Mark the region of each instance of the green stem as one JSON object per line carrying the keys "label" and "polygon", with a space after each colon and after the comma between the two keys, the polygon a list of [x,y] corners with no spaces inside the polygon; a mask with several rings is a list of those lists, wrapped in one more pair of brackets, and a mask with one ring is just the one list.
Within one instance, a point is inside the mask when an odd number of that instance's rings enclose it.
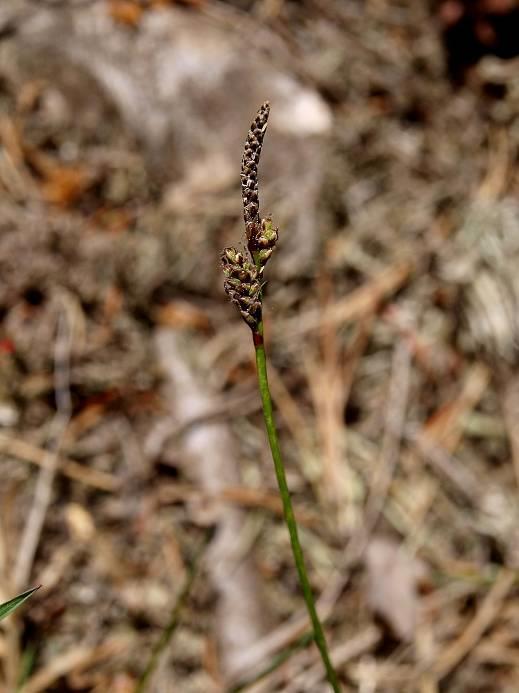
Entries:
{"label": "green stem", "polygon": [[261,671],[254,675],[252,679],[238,684],[229,690],[228,693],[241,693],[260,681],[273,672],[290,658],[294,654],[305,647],[314,640],[314,636],[313,632],[306,632],[286,649],[275,655],[272,661]]}
{"label": "green stem", "polygon": [[149,660],[135,687],[134,693],[144,693],[148,686],[162,654],[170,642],[174,634],[179,623],[180,613],[184,606],[190,594],[198,570],[200,559],[210,537],[209,531],[204,537],[199,546],[196,550],[192,562],[188,565],[187,574],[184,583],[176,600],[170,615],[170,619],[152,650]]}
{"label": "green stem", "polygon": [[330,659],[323,629],[316,610],[314,598],[307,574],[303,554],[298,535],[297,527],[280,450],[273,414],[272,402],[268,383],[266,357],[263,336],[263,324],[259,323],[257,332],[253,332],[259,386],[262,402],[264,418],[283,507],[284,517],[289,533],[294,558],[301,586],[313,629],[314,638],[322,659],[326,672],[327,678],[334,692],[340,693],[340,686],[337,676]]}

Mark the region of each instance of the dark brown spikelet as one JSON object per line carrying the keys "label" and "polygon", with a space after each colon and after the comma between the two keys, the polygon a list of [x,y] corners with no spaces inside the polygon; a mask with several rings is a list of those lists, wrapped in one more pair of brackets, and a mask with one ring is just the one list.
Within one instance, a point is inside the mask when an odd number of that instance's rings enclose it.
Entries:
{"label": "dark brown spikelet", "polygon": [[269,102],[267,101],[260,107],[248,133],[244,148],[241,171],[241,182],[245,224],[248,246],[251,253],[259,249],[255,243],[255,239],[260,230],[261,226],[259,211],[258,168],[263,142],[270,110]]}
{"label": "dark brown spikelet", "polygon": [[224,249],[221,256],[223,272],[225,277],[224,288],[231,300],[237,307],[242,317],[252,329],[256,330],[261,320],[261,290],[262,286],[259,280],[258,271],[255,265],[242,253],[232,247]]}

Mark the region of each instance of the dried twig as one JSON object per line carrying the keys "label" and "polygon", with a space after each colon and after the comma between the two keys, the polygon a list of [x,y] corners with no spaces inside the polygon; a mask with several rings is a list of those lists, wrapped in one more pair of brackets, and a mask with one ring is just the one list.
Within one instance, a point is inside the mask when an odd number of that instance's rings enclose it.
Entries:
{"label": "dried twig", "polygon": [[45,463],[40,470],[35,490],[33,504],[25,526],[21,540],[13,575],[13,582],[16,587],[23,585],[28,581],[45,519],[51,501],[53,484],[58,466],[59,454],[71,415],[71,403],[69,377],[70,367],[70,358],[73,336],[73,313],[63,304],[63,309],[59,316],[54,358],[54,381],[56,404],[56,413],[51,423],[48,448]]}
{"label": "dried twig", "polygon": [[475,616],[456,640],[446,648],[437,660],[433,668],[439,679],[443,678],[449,674],[474,647],[487,629],[491,625],[502,606],[503,602],[514,584],[516,577],[514,572],[503,569],[481,604]]}
{"label": "dried twig", "polygon": [[399,458],[401,442],[404,429],[410,382],[411,355],[406,345],[402,341],[395,346],[393,354],[392,372],[386,409],[384,435],[376,474],[371,487],[366,507],[363,524],[359,532],[352,538],[346,552],[346,563],[350,564],[358,559],[364,550],[370,535],[380,517]]}
{"label": "dried twig", "polygon": [[[83,484],[103,491],[110,492],[116,491],[120,485],[118,479],[109,473],[90,468],[71,459],[58,455],[57,471],[69,478]],[[0,433],[0,452],[4,453],[20,460],[33,464],[42,468],[48,468],[53,462],[47,451],[24,440],[4,433]]]}
{"label": "dried twig", "polygon": [[54,657],[50,663],[32,676],[20,690],[20,693],[41,693],[47,690],[61,678],[75,670],[84,669],[106,659],[110,659],[124,651],[128,646],[128,639],[120,638],[106,641],[98,646],[92,647],[83,645],[75,646],[63,653]]}

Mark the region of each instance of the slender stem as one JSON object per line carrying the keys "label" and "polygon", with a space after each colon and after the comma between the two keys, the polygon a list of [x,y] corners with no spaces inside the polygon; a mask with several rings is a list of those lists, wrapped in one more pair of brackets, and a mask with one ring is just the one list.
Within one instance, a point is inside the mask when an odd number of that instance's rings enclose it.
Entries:
{"label": "slender stem", "polygon": [[149,660],[136,685],[134,693],[144,693],[148,686],[162,654],[171,640],[179,623],[180,613],[184,606],[190,594],[198,570],[200,559],[211,535],[207,533],[200,543],[191,562],[188,567],[186,577],[183,585],[179,593],[171,612],[169,621],[152,650]]}
{"label": "slender stem", "polygon": [[327,678],[334,692],[340,693],[340,686],[337,676],[330,659],[323,629],[316,610],[314,598],[307,574],[303,554],[298,535],[297,525],[294,514],[279,445],[273,414],[272,402],[268,383],[266,357],[263,336],[263,324],[259,323],[257,332],[253,332],[259,386],[262,402],[264,418],[283,507],[284,517],[289,533],[294,558],[301,586],[313,629],[314,638],[322,659],[326,672]]}
{"label": "slender stem", "polygon": [[275,656],[271,662],[262,670],[255,675],[250,679],[244,682],[238,684],[229,690],[228,693],[241,693],[250,688],[273,672],[297,652],[305,647],[314,640],[314,636],[313,631],[307,631],[293,643]]}

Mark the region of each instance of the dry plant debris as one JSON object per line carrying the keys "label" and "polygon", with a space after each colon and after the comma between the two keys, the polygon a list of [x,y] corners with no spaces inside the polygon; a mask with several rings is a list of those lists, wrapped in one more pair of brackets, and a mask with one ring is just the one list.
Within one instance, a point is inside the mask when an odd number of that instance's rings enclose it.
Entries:
{"label": "dry plant debris", "polygon": [[[68,3],[13,0],[0,9],[0,602],[41,581],[43,588],[0,629],[0,690],[133,692],[182,589],[195,550],[211,526],[216,531],[150,686],[154,691],[217,692],[248,685],[248,691],[325,691],[320,665],[305,638],[305,619],[293,574],[254,387],[254,368],[239,316],[231,316],[220,282],[219,252],[242,233],[239,167],[244,125],[260,103],[271,100],[272,114],[262,157],[264,214],[273,210],[282,232],[269,266],[267,326],[274,398],[282,424],[280,434],[312,581],[337,667],[362,690],[473,693],[517,690],[519,678],[519,464],[518,417],[519,59],[504,39],[518,14],[507,2],[343,2],[339,0],[194,2],[95,0]],[[453,52],[452,30],[467,29],[478,52]]]}

